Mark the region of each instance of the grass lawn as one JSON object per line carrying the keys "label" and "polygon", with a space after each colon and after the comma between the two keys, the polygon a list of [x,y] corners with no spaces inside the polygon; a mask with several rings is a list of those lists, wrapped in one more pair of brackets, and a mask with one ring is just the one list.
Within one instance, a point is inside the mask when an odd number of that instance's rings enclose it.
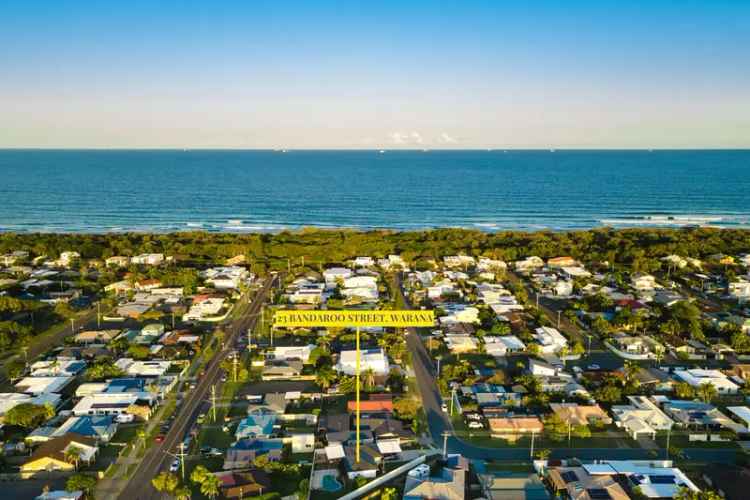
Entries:
{"label": "grass lawn", "polygon": [[[592,432],[592,436],[587,438],[579,438],[573,437],[568,441],[567,436],[561,440],[553,440],[545,435],[535,437],[534,442],[535,449],[548,448],[632,448],[637,444],[623,433],[616,433],[606,432]],[[492,438],[488,430],[476,430],[468,428],[461,417],[454,416],[452,420],[456,436],[464,441],[478,446],[492,448],[517,448],[528,449],[531,445],[531,436],[526,436],[521,437],[515,441],[510,441],[498,438]]]}
{"label": "grass lawn", "polygon": [[[678,449],[699,448],[722,449],[738,449],[738,444],[734,441],[690,441],[687,433],[679,433],[673,432],[670,437],[669,445]],[[664,434],[657,435],[656,441],[660,448],[664,448],[666,445],[667,436],[665,432]]]}

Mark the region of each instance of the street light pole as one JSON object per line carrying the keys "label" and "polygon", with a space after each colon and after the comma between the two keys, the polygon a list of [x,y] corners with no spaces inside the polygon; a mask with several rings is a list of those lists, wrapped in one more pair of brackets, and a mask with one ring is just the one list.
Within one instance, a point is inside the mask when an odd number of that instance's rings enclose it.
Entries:
{"label": "street light pole", "polygon": [[449,432],[445,431],[442,433],[443,441],[443,457],[447,459],[447,440],[450,434]]}
{"label": "street light pole", "polygon": [[534,451],[534,447],[535,431],[532,430],[531,444],[530,451],[530,456],[532,459],[533,460]]}

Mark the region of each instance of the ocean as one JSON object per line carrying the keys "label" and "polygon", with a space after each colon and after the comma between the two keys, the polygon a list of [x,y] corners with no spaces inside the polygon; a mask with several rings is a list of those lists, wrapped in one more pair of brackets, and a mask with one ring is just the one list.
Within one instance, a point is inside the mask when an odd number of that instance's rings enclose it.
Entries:
{"label": "ocean", "polygon": [[277,231],[308,226],[331,227],[412,229],[460,227],[485,230],[569,230],[603,226],[624,227],[714,226],[719,227],[750,227],[750,150],[649,151],[373,151],[55,150],[0,150],[0,231],[41,232],[185,231],[190,230],[237,232]]}

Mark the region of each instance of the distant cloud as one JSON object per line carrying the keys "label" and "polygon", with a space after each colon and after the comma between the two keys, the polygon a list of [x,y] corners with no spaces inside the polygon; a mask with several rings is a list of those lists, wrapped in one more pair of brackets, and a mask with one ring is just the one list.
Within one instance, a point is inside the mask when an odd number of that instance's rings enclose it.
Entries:
{"label": "distant cloud", "polygon": [[392,143],[396,145],[406,145],[423,144],[424,140],[420,133],[416,131],[413,131],[409,133],[397,132],[393,132],[388,135]]}
{"label": "distant cloud", "polygon": [[442,132],[439,138],[439,142],[447,144],[455,144],[459,142],[457,139],[444,132]]}

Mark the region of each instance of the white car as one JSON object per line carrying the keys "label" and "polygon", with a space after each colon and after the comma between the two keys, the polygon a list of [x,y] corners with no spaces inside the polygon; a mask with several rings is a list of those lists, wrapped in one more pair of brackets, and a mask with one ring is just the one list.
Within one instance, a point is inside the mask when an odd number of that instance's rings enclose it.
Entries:
{"label": "white car", "polygon": [[174,473],[178,471],[180,467],[180,461],[179,459],[175,459],[171,464],[169,470],[170,472]]}
{"label": "white car", "polygon": [[447,413],[448,412],[448,408],[446,403],[442,403],[441,408],[442,411]]}
{"label": "white car", "polygon": [[471,429],[483,429],[484,427],[482,423],[480,422],[475,421],[471,421],[468,423],[468,427]]}

